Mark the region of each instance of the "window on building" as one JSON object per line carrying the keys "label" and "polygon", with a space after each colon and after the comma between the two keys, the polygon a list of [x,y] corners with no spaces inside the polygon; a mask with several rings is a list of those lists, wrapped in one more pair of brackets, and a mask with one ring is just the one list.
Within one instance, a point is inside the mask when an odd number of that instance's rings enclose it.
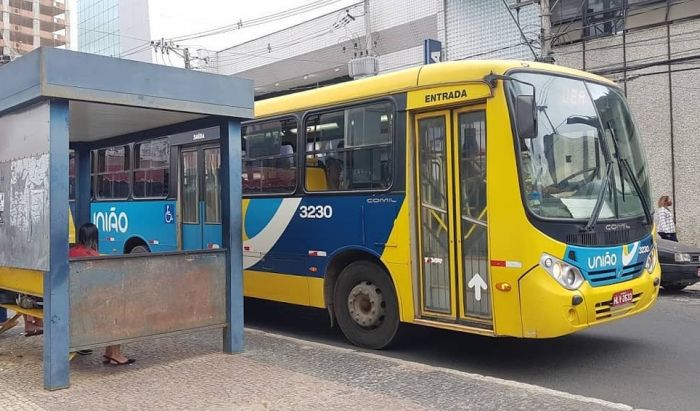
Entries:
{"label": "window on building", "polygon": [[134,166],[133,197],[138,198],[161,197],[167,197],[169,192],[170,152],[170,147],[167,139],[163,138],[134,144]]}
{"label": "window on building", "polygon": [[129,169],[130,171],[130,147],[125,145],[96,150],[94,153],[96,165],[93,175],[94,186],[94,193],[98,199],[124,199],[128,197],[130,192]]}
{"label": "window on building", "polygon": [[392,152],[393,130],[393,106],[389,103],[377,103],[309,116],[306,120],[306,190],[311,191],[378,190],[386,189],[391,185],[393,164]]}
{"label": "window on building", "polygon": [[281,119],[249,124],[242,128],[242,132],[244,147],[244,154],[242,174],[243,192],[247,194],[272,193],[292,193],[296,187],[297,124],[295,119]]}
{"label": "window on building", "polygon": [[583,11],[585,10],[585,1],[577,0],[560,0],[552,4],[551,9],[551,21],[553,25],[564,23],[572,20],[581,19],[583,15]]}
{"label": "window on building", "polygon": [[[622,0],[560,0],[551,4],[551,21],[553,26],[572,27],[571,25],[565,26],[564,25],[578,20],[583,32],[583,36],[588,38],[608,36],[621,32],[624,28],[624,24],[625,10],[628,5]],[[628,4],[635,3],[650,3],[655,0],[638,0],[634,1],[628,0]],[[553,30],[556,35],[557,30],[556,28]]]}
{"label": "window on building", "polygon": [[588,0],[584,23],[584,36],[589,37],[601,37],[616,34],[624,30],[624,0]]}

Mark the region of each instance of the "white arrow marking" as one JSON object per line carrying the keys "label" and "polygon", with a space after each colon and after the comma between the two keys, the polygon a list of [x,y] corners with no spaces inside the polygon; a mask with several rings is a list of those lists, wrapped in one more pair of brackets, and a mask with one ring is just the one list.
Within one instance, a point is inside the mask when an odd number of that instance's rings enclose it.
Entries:
{"label": "white arrow marking", "polygon": [[430,58],[433,62],[437,63],[440,62],[441,52],[442,51],[434,51],[430,52]]}
{"label": "white arrow marking", "polygon": [[481,301],[481,290],[487,290],[487,284],[477,272],[473,277],[468,283],[468,288],[475,288],[475,297],[476,301]]}

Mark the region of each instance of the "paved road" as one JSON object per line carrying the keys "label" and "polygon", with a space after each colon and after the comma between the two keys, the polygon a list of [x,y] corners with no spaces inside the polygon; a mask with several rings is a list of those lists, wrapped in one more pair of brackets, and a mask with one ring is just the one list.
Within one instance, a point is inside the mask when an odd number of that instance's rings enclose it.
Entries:
{"label": "paved road", "polygon": [[[637,408],[664,410],[697,410],[700,406],[700,286],[695,289],[679,293],[662,293],[658,303],[651,311],[636,317],[554,340],[495,339],[414,326],[404,328],[400,342],[391,350],[379,352],[382,355],[532,384],[576,394],[627,404]],[[341,346],[347,344],[339,330],[328,328],[328,316],[324,311],[252,300],[246,303],[246,319],[248,327]]]}

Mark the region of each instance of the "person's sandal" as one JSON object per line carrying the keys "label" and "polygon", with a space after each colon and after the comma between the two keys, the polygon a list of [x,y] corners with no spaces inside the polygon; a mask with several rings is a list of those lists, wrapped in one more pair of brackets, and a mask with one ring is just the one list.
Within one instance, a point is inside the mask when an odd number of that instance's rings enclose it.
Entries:
{"label": "person's sandal", "polygon": [[103,355],[104,359],[103,358],[103,363],[106,364],[115,365],[113,366],[127,365],[131,364],[135,362],[135,359],[130,358],[123,362],[121,362],[113,358],[106,355]]}

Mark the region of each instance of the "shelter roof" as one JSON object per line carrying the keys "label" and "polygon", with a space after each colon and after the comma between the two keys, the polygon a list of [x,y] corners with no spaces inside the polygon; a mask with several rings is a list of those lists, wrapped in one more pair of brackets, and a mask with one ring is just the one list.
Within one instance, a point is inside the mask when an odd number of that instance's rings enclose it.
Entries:
{"label": "shelter roof", "polygon": [[249,80],[122,59],[113,58],[61,49],[42,47],[0,68],[0,115],[35,103],[45,99],[58,98],[70,100],[71,141],[91,141],[164,126],[209,116],[218,116],[248,119],[253,117],[253,83]]}

